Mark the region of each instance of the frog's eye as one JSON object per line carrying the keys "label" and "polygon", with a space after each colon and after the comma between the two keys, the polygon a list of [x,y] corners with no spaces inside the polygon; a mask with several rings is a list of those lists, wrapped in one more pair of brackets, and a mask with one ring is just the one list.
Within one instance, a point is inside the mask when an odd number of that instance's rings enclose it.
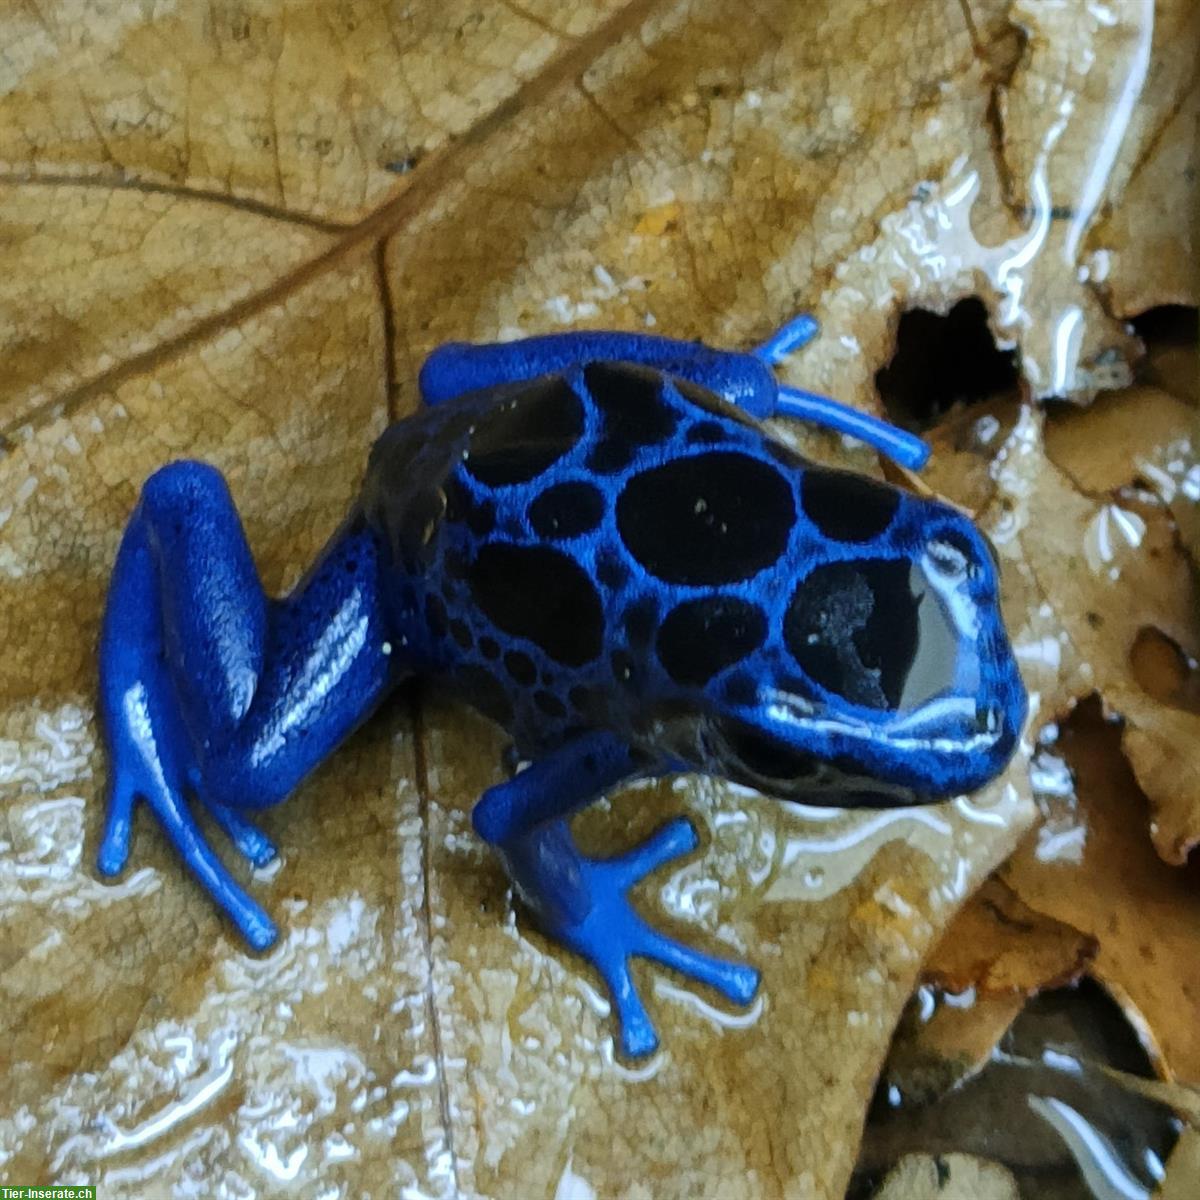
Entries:
{"label": "frog's eye", "polygon": [[740,722],[735,722],[726,727],[724,735],[729,751],[740,766],[753,776],[773,780],[794,780],[814,775],[818,766],[812,758],[793,749],[781,741]]}
{"label": "frog's eye", "polygon": [[813,570],[795,589],[784,620],[784,643],[805,674],[825,689],[857,705],[880,709],[899,708],[918,647],[918,602],[910,582],[912,567],[906,560],[863,559],[822,565]]}

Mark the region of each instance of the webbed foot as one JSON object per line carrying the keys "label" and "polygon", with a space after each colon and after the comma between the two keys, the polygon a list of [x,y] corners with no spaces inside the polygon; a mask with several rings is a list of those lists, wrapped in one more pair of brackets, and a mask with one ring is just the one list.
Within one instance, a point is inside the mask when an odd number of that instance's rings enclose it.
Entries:
{"label": "webbed foot", "polygon": [[[264,950],[275,942],[278,930],[263,909],[244,891],[209,844],[185,802],[180,784],[167,777],[162,760],[153,764],[138,755],[114,755],[113,772],[101,841],[96,858],[99,873],[110,877],[119,873],[128,861],[132,829],[132,814],[135,800],[144,798],[194,876],[234,923],[247,942],[256,950]],[[271,843],[238,815],[213,805],[214,816],[253,864],[261,865],[275,855]]]}
{"label": "webbed foot", "polygon": [[597,967],[610,992],[620,1027],[620,1046],[624,1055],[634,1059],[651,1053],[658,1047],[658,1036],[631,977],[630,958],[648,958],[718,991],[732,1002],[743,1006],[752,1000],[759,986],[759,972],[752,967],[715,958],[672,939],[652,928],[639,916],[626,897],[629,889],[663,864],[692,852],[698,843],[692,824],[682,817],[668,823],[642,845],[625,855],[605,860],[588,859],[574,851],[573,871],[591,903],[582,918],[573,917],[565,908],[541,917],[547,931]]}

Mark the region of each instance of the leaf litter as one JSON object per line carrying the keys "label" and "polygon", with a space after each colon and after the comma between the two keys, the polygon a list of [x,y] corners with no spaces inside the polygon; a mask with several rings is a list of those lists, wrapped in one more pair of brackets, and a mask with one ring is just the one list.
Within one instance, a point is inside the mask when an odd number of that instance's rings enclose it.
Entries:
{"label": "leaf litter", "polygon": [[[115,886],[99,885],[90,868],[105,777],[94,718],[96,626],[119,531],[145,475],[172,456],[207,457],[228,474],[269,589],[294,583],[352,498],[371,438],[415,404],[415,366],[435,343],[588,325],[651,330],[744,346],[802,307],[821,317],[825,336],[786,369],[788,379],[876,410],[875,374],[891,357],[902,311],[979,296],[1001,343],[1019,346],[1026,392],[1088,401],[1099,386],[1129,380],[1140,347],[1121,319],[1154,304],[1195,304],[1185,211],[1195,102],[1192,5],[1124,3],[1067,13],[1027,3],[754,7],[735,23],[720,2],[416,7],[402,20],[391,10],[319,3],[298,11],[267,3],[158,11],[47,3],[5,13],[0,98],[0,214],[9,269],[0,283],[6,366],[0,403],[0,565],[5,577],[0,678],[4,1026],[0,1154],[12,1179],[97,1183],[105,1194],[842,1196],[855,1161],[862,1119],[896,1019],[954,911],[1010,853],[1035,816],[1028,749],[980,796],[927,810],[840,814],[784,805],[695,779],[627,790],[579,821],[593,851],[621,849],[681,810],[705,832],[703,854],[645,887],[640,901],[697,938],[764,967],[764,1000],[741,1015],[656,977],[652,997],[667,1049],[638,1071],[612,1058],[611,1026],[593,980],[514,912],[499,868],[469,836],[469,805],[497,775],[500,741],[485,723],[429,688],[398,699],[265,823],[284,854],[251,884],[285,931],[263,959],[245,955],[144,818],[129,873]],[[1089,488],[1053,450],[1054,430],[1026,400],[950,413],[936,429],[929,486],[979,514],[1005,564],[1005,607],[1043,723],[1095,689],[1125,721],[1126,747],[1155,812],[1122,825],[1177,861],[1194,841],[1195,798],[1175,736],[1192,714],[1139,685],[1128,658],[1146,627],[1195,660],[1196,623],[1179,563],[1190,504],[1184,470],[1170,499],[1153,479]],[[822,434],[781,431],[821,459],[874,471],[872,456]]]}

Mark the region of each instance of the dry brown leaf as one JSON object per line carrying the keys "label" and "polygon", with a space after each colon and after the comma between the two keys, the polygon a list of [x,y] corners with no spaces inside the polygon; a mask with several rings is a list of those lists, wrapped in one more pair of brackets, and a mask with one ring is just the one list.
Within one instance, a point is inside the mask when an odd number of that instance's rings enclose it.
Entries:
{"label": "dry brown leaf", "polygon": [[[497,775],[498,737],[457,705],[394,705],[265,823],[283,848],[283,865],[253,884],[286,933],[265,959],[247,958],[145,819],[127,879],[101,887],[89,869],[105,775],[94,726],[94,645],[102,596],[121,526],[144,476],[171,456],[205,456],[227,472],[270,589],[292,584],[352,498],[369,443],[388,418],[413,406],[415,366],[436,342],[589,324],[649,329],[740,345],[809,306],[829,332],[789,374],[867,406],[905,305],[944,306],[979,287],[1005,331],[1046,330],[1077,306],[1083,325],[1050,356],[1034,337],[1025,361],[1037,379],[1086,395],[1104,350],[1133,351],[1077,268],[1047,241],[1048,224],[1112,120],[1085,92],[1129,78],[1125,37],[1145,15],[1118,9],[1114,35],[1094,28],[1094,67],[1065,79],[1081,96],[1031,223],[1012,190],[1021,172],[993,157],[992,88],[1017,39],[1004,5],[974,23],[953,0],[809,7],[768,0],[732,22],[723,3],[422,4],[395,10],[354,3],[147,6],[59,0],[0,13],[0,214],[6,267],[0,286],[6,369],[0,382],[0,560],[6,595],[0,611],[0,772],[5,820],[0,872],[5,916],[0,1154],[12,1179],[97,1181],[107,1197],[205,1193],[516,1195],[840,1196],[853,1162],[857,1129],[893,1024],[926,951],[959,901],[1007,852],[1029,815],[1021,764],[974,801],[920,812],[817,816],[705,783],[632,790],[583,822],[594,848],[623,846],[683,808],[711,831],[704,853],[644,893],[696,937],[757,960],[765,969],[764,1005],[745,1023],[661,979],[652,998],[669,1049],[642,1073],[611,1062],[611,1028],[585,969],[512,918],[498,867],[469,836],[468,806]],[[1143,250],[1164,240],[1153,220],[1130,241],[1123,271],[1155,278]],[[1118,140],[1113,177],[1136,178],[1135,143]],[[1137,117],[1172,101],[1141,91]],[[1046,30],[1038,52],[1078,32]],[[1166,29],[1188,5],[1160,4]],[[952,474],[939,487],[966,503]]]}
{"label": "dry brown leaf", "polygon": [[885,1066],[886,1085],[896,1088],[904,1103],[919,1105],[934,1101],[986,1067],[1000,1041],[1024,1007],[1028,996],[1020,991],[976,998],[970,992],[953,1003],[937,1003],[932,993],[922,990],[906,1009],[898,1025]]}
{"label": "dry brown leaf", "polygon": [[874,1200],[1020,1200],[1017,1185],[1011,1174],[1001,1165],[965,1155],[952,1154],[938,1157],[913,1155],[901,1160],[875,1194]]}
{"label": "dry brown leaf", "polygon": [[1063,986],[1080,978],[1099,948],[1095,938],[1028,907],[997,876],[986,880],[954,917],[922,966],[922,987],[940,992],[940,1003],[926,990],[919,994],[929,1002],[907,1008],[892,1044],[886,1068],[887,1082],[897,1087],[907,1103],[923,1103],[937,1097],[985,1067],[1001,1039],[1030,997],[1045,989]]}
{"label": "dry brown leaf", "polygon": [[1027,997],[1045,988],[1064,986],[1080,977],[1098,948],[1095,939],[1066,923],[1050,919],[1028,907],[1000,879],[987,880],[954,919],[924,965],[922,975],[926,984],[954,994],[970,990],[983,997],[999,997],[1014,993]]}
{"label": "dry brown leaf", "polygon": [[[1144,630],[1158,630],[1194,661],[1200,654],[1200,596],[1191,562],[1179,544],[1172,512],[1155,496],[1126,491],[1091,497],[1077,490],[1066,471],[1050,462],[1042,446],[1042,420],[1031,410],[1025,410],[1007,440],[986,517],[1002,553],[1012,565],[1006,596],[1018,597],[1022,616],[1009,621],[1025,678],[1035,702],[1046,715],[1067,711],[1075,701],[1098,690],[1108,710],[1124,718],[1124,743],[1153,806],[1152,837],[1163,859],[1178,864],[1200,839],[1200,769],[1193,749],[1200,738],[1200,715],[1162,703],[1139,685],[1130,662]],[[1181,429],[1165,428],[1156,449],[1187,443],[1193,426],[1186,422]],[[1174,461],[1183,477],[1197,472],[1196,442]],[[1092,409],[1083,417],[1096,420],[1097,433],[1106,431],[1110,409]],[[1173,497],[1191,513],[1198,501],[1182,487]],[[1190,421],[1193,409],[1175,406]]]}
{"label": "dry brown leaf", "polygon": [[1200,996],[1200,964],[1193,950],[1200,935],[1200,900],[1194,867],[1176,868],[1165,865],[1140,834],[1145,800],[1121,750],[1120,731],[1091,705],[1082,708],[1063,728],[1057,748],[1076,776],[1073,792],[1058,786],[1044,799],[1049,808],[1046,824],[1026,841],[1001,871],[1001,878],[1033,909],[1094,935],[1100,946],[1090,971],[1122,1005],[1165,1078],[1195,1085],[1200,1079],[1200,1037],[1194,1015]]}
{"label": "dry brown leaf", "polygon": [[[1195,5],[1123,0],[1105,7],[1017,0],[1008,14],[1030,41],[999,101],[1001,150],[1012,198],[1048,223],[1045,250],[1031,286],[1053,297],[1054,318],[1022,339],[1025,354],[1033,348],[1039,365],[1049,369],[1034,380],[1041,394],[1061,394],[1072,379],[1059,368],[1071,361],[1059,348],[1079,339],[1087,344],[1082,361],[1091,366],[1101,387],[1111,352],[1123,344],[1115,326],[1102,339],[1090,332],[1092,307],[1111,303],[1116,316],[1131,316],[1159,303],[1196,303],[1193,232],[1181,215],[1163,211],[1196,168],[1197,47],[1200,43],[1200,12]],[[1085,300],[1065,292],[1067,281],[1049,266],[1057,260],[1079,262],[1097,290]],[[1103,73],[1093,70],[1096,59],[1109,64]],[[1161,269],[1147,270],[1147,262],[1161,263]],[[1049,191],[1050,210],[1039,189]]]}
{"label": "dry brown leaf", "polygon": [[1155,1194],[1156,1200],[1193,1200],[1200,1191],[1200,1130],[1190,1128],[1184,1130],[1167,1164],[1166,1176]]}

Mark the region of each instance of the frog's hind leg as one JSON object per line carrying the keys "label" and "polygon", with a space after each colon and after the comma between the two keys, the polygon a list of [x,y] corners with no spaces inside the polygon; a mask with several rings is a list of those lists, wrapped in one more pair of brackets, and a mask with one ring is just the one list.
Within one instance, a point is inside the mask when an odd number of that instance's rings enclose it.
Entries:
{"label": "frog's hind leg", "polygon": [[568,745],[484,794],[473,815],[477,832],[498,849],[519,892],[547,932],[597,967],[610,992],[619,1022],[621,1051],[630,1058],[646,1055],[658,1046],[658,1036],[633,982],[629,962],[634,956],[653,960],[720,992],[735,1004],[748,1004],[757,990],[759,975],[752,967],[715,958],[670,939],[647,924],[628,901],[628,890],[658,867],[695,849],[698,838],[686,819],[670,821],[641,846],[624,855],[603,861],[587,858],[578,851],[564,817],[623,780],[641,773],[625,745],[610,734],[595,734]]}
{"label": "frog's hind leg", "polygon": [[[109,591],[101,642],[101,705],[109,756],[110,775],[107,808],[97,859],[98,870],[107,877],[121,872],[129,857],[134,803],[139,799],[146,802],[191,871],[255,949],[265,948],[275,940],[276,930],[269,917],[232,876],[207,841],[186,803],[185,793],[195,769],[191,742],[164,655],[164,606],[153,524],[143,501],[133,515],[123,537]],[[261,636],[255,636],[253,615],[242,611],[241,626],[249,635],[247,650],[261,650]]]}
{"label": "frog's hind leg", "polygon": [[186,795],[194,792],[241,853],[254,865],[263,865],[275,855],[271,843],[240,811],[275,803],[371,708],[390,681],[388,652],[376,603],[371,546],[363,536],[343,531],[310,576],[286,602],[266,598],[232,499],[219,472],[199,462],[172,463],[149,478],[123,537],[108,594],[101,638],[101,707],[110,763],[110,794],[97,863],[102,875],[119,873],[129,856],[132,808],[139,798],[148,804],[192,872],[254,947],[263,948],[275,940],[275,927],[216,856],[188,807]]}

